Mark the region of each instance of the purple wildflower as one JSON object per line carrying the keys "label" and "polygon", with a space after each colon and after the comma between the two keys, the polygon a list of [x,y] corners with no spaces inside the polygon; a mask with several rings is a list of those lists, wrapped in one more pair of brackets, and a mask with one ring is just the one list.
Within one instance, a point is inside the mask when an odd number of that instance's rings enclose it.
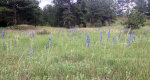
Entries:
{"label": "purple wildflower", "polygon": [[118,40],[120,40],[120,35],[119,33]]}
{"label": "purple wildflower", "polygon": [[129,45],[130,47],[131,43],[131,38],[130,36],[127,40],[127,42]]}
{"label": "purple wildflower", "polygon": [[102,31],[101,33],[101,40],[100,41],[102,42],[103,35],[102,37]]}
{"label": "purple wildflower", "polygon": [[134,34],[133,39],[135,42],[135,36]]}
{"label": "purple wildflower", "polygon": [[110,29],[109,27],[108,38],[109,40],[110,37]]}
{"label": "purple wildflower", "polygon": [[115,40],[115,35],[113,38],[113,45]]}
{"label": "purple wildflower", "polygon": [[82,37],[82,33],[80,31],[80,39]]}
{"label": "purple wildflower", "polygon": [[132,34],[130,31],[130,36],[131,38],[131,34]]}
{"label": "purple wildflower", "polygon": [[5,29],[3,29],[2,32],[2,39],[4,39],[5,33]]}
{"label": "purple wildflower", "polygon": [[49,47],[46,47],[46,49],[47,51]]}
{"label": "purple wildflower", "polygon": [[16,45],[16,41],[15,39],[15,43]]}
{"label": "purple wildflower", "polygon": [[89,47],[90,43],[90,39],[88,34],[87,36],[87,42],[88,46],[86,47]]}
{"label": "purple wildflower", "polygon": [[52,47],[52,43],[50,43],[51,49]]}
{"label": "purple wildflower", "polygon": [[34,51],[33,49],[33,53],[34,55]]}
{"label": "purple wildflower", "polygon": [[52,37],[48,39],[51,41],[52,39]]}
{"label": "purple wildflower", "polygon": [[32,39],[34,37],[34,33],[32,31]]}

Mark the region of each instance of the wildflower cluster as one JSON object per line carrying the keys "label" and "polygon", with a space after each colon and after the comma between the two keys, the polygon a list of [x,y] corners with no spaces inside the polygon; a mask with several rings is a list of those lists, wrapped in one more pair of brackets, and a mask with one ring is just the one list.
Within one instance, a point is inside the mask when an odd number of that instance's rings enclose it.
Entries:
{"label": "wildflower cluster", "polygon": [[[50,37],[49,40],[50,48],[52,48],[52,41],[51,43],[52,37]],[[46,46],[46,50],[50,49],[49,48],[49,46]]]}

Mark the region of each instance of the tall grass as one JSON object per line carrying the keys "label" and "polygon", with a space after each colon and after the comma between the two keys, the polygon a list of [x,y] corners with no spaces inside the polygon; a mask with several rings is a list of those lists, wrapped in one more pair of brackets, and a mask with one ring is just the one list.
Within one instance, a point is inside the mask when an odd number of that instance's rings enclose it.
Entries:
{"label": "tall grass", "polygon": [[[25,32],[9,32],[5,35],[5,39],[0,38],[0,79],[3,80],[104,80],[142,80],[146,80],[150,79],[150,63],[150,41],[149,37],[139,33],[137,31],[131,36],[124,33],[116,33],[110,30],[110,37],[108,40],[108,28],[104,31],[105,28],[101,29],[95,28],[94,31],[81,31],[77,30],[78,31],[71,32],[71,38],[66,29],[58,29],[61,31],[57,32],[57,29],[54,33],[52,28],[51,30],[52,34],[47,34],[43,35],[37,34],[32,38],[32,32],[27,33]],[[87,37],[86,32],[89,36],[90,40],[90,44],[87,48],[86,41]],[[127,40],[130,36],[131,40],[131,45],[127,44]],[[101,42],[101,32],[103,32],[103,37]],[[141,29],[140,32],[145,32],[145,29]],[[150,33],[148,30],[146,33],[148,36]],[[51,36],[52,38],[51,42],[48,41]],[[133,41],[133,37],[135,34],[135,41]],[[52,43],[52,48],[51,48],[49,43]],[[47,45],[50,47],[46,50]],[[118,38],[119,34],[120,34],[120,39]],[[114,37],[116,38],[112,43]],[[34,50],[34,53],[30,53]],[[15,42],[16,39],[16,44]]]}

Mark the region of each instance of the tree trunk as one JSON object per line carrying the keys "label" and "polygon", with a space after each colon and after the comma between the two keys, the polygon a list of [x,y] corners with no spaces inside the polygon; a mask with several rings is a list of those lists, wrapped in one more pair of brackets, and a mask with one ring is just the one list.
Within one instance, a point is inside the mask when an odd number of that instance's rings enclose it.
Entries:
{"label": "tree trunk", "polygon": [[[71,5],[70,0],[68,0],[68,10],[70,13]],[[68,25],[70,29],[71,27],[71,22],[72,21],[68,20]],[[70,14],[69,13],[69,15],[70,15]]]}
{"label": "tree trunk", "polygon": [[93,27],[94,27],[94,18],[92,14],[91,22]]}
{"label": "tree trunk", "polygon": [[132,33],[132,30],[131,25],[129,25],[130,27],[128,31],[128,34]]}
{"label": "tree trunk", "polygon": [[14,26],[16,26],[17,22],[16,17],[16,2],[15,0],[13,7],[14,16],[13,17]]}

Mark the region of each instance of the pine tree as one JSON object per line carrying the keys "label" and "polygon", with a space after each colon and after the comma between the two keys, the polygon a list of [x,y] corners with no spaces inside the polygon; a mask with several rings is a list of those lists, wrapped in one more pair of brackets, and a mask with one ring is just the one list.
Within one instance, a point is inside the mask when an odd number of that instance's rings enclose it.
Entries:
{"label": "pine tree", "polygon": [[5,24],[5,26],[12,25],[12,24],[14,25],[18,24],[25,23],[27,24],[32,23],[36,24],[38,19],[39,19],[39,16],[37,16],[41,14],[40,10],[41,11],[39,7],[38,6],[38,1],[34,0],[1,0],[0,7],[0,15],[2,18],[5,17],[5,19],[0,20],[0,24],[1,26]]}

